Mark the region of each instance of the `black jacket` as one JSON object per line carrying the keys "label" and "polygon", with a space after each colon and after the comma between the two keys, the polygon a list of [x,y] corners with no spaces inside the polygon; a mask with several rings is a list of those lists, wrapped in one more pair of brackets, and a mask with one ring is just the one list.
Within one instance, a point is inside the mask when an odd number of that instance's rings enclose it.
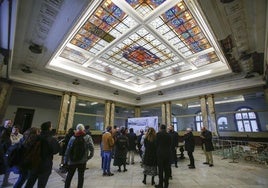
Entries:
{"label": "black jacket", "polygon": [[170,161],[171,157],[171,149],[172,139],[170,135],[164,130],[162,130],[158,132],[156,138],[157,154],[158,161],[169,159]]}
{"label": "black jacket", "polygon": [[189,152],[194,152],[195,144],[195,142],[194,137],[192,132],[189,132],[185,134],[183,138],[184,138],[185,144],[185,150]]}

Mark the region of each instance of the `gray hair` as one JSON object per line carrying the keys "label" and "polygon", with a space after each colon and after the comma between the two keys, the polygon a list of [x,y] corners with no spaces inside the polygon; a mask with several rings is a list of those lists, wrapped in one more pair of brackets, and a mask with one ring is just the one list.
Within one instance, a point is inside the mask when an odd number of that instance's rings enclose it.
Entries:
{"label": "gray hair", "polygon": [[76,126],[76,130],[79,131],[84,131],[85,129],[84,125],[83,124],[79,124]]}

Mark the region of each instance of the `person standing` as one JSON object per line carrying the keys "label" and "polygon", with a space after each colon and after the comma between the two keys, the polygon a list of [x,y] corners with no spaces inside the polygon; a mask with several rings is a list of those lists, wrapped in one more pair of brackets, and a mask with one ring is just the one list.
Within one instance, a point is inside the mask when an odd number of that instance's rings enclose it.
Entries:
{"label": "person standing", "polygon": [[18,127],[17,126],[13,126],[12,129],[12,131],[10,137],[12,144],[13,145],[20,142],[20,139],[24,138],[23,137],[23,136],[20,132]]}
{"label": "person standing", "polygon": [[8,129],[9,129],[9,132],[12,132],[12,125],[13,127],[12,120],[11,119],[8,119],[4,120],[4,122],[2,126],[0,126],[0,136],[2,132],[2,131]]}
{"label": "person standing", "polygon": [[21,188],[27,179],[28,177],[28,173],[30,172],[27,162],[25,162],[24,157],[28,153],[32,150],[38,141],[38,136],[39,132],[37,128],[33,127],[31,127],[24,132],[23,137],[20,141],[19,144],[23,147],[23,151],[24,155],[20,155],[21,159],[22,160],[18,166],[19,170],[19,176],[16,182],[13,187],[14,188]]}
{"label": "person standing", "polygon": [[157,165],[156,146],[156,132],[154,128],[150,127],[147,132],[145,138],[144,142],[145,150],[143,164],[144,172],[143,170],[144,176],[143,183],[146,184],[146,179],[147,175],[153,176],[152,177],[151,181],[151,185],[155,184],[154,178],[157,174]]}
{"label": "person standing", "polygon": [[168,127],[169,131],[170,136],[171,134],[172,142],[171,149],[172,155],[172,159],[171,163],[174,163],[176,168],[178,168],[177,161],[178,163],[177,154],[177,150],[179,141],[179,137],[177,132],[175,131],[174,130],[174,126],[172,125]]}
{"label": "person standing", "polygon": [[189,169],[193,169],[195,168],[195,164],[193,154],[195,146],[195,142],[194,137],[192,131],[192,129],[191,128],[187,128],[183,138],[185,142],[185,150],[186,150],[189,157],[190,163],[188,166],[189,166]]}
{"label": "person standing", "polygon": [[207,128],[206,127],[202,127],[201,131],[201,135],[200,136],[202,140],[202,148],[204,152],[206,157],[206,161],[202,164],[206,164],[210,166],[210,167],[214,167],[213,160],[212,152],[214,149],[212,141],[212,135],[211,131],[207,130]]}
{"label": "person standing", "polygon": [[129,132],[127,135],[129,142],[127,161],[127,164],[130,164],[131,161],[131,164],[134,164],[134,158],[136,150],[137,138],[136,133],[135,135],[134,130],[135,129],[131,128],[130,127]]}
{"label": "person standing", "polygon": [[123,127],[122,127],[120,131],[120,135],[118,135],[115,141],[114,154],[114,166],[118,166],[118,172],[121,172],[121,167],[123,164],[123,171],[125,172],[127,171],[126,167],[126,163],[128,147],[129,142],[128,141],[128,137],[126,136],[127,132],[127,129]]}
{"label": "person standing", "polygon": [[171,136],[167,133],[166,126],[167,125],[162,124],[160,127],[160,131],[157,133],[156,138],[157,163],[159,174],[159,184],[154,187],[161,188],[168,188],[169,184],[170,171],[171,159],[171,148],[172,140]]}
{"label": "person standing", "polygon": [[142,163],[142,148],[141,150],[142,146],[141,141],[142,137],[144,134],[144,130],[142,129],[141,128],[140,133],[137,137],[137,145],[139,153],[141,160]]}
{"label": "person standing", "polygon": [[13,184],[8,181],[9,179],[10,171],[10,167],[9,167],[6,154],[8,150],[12,143],[10,137],[11,133],[11,129],[10,129],[7,127],[3,129],[0,135],[0,156],[1,154],[0,159],[1,157],[0,165],[1,165],[0,169],[2,169],[1,172],[2,170],[1,174],[5,174],[4,175],[1,187],[7,187],[13,185]]}
{"label": "person standing", "polygon": [[110,167],[112,156],[112,152],[114,144],[114,140],[111,133],[112,133],[112,128],[111,126],[107,126],[106,131],[102,136],[102,146],[103,164],[103,176],[113,176],[114,174],[110,172]]}
{"label": "person standing", "polygon": [[[87,161],[91,159],[94,155],[94,144],[92,139],[90,135],[86,133],[85,128],[83,124],[78,124],[76,128],[76,132],[75,133],[70,139],[67,146],[64,157],[64,164],[68,164],[68,171],[67,176],[65,182],[65,188],[69,188],[74,174],[77,168],[78,174],[78,188],[82,188],[83,187],[84,179],[84,174],[86,167],[86,165]],[[82,147],[84,148],[81,148],[80,152],[84,151],[85,152],[81,153],[81,158],[77,160],[76,161],[72,160],[71,153],[71,148],[73,147]],[[80,138],[85,140],[83,140],[84,145],[77,145],[79,146],[74,145],[75,139],[79,137],[82,137]],[[73,150],[74,150],[78,148],[73,148]]]}
{"label": "person standing", "polygon": [[25,186],[25,188],[32,188],[37,180],[38,180],[38,188],[45,188],[47,184],[47,182],[51,173],[53,164],[53,155],[57,154],[60,150],[60,146],[57,140],[52,135],[52,131],[51,133],[52,127],[52,122],[48,121],[41,124],[41,130],[39,138],[41,142],[41,161],[38,167],[30,171],[29,176],[29,177]]}

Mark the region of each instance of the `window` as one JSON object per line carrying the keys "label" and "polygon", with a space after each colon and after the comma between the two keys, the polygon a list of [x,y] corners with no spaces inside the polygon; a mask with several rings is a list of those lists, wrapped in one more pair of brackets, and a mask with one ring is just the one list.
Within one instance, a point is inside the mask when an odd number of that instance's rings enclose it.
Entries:
{"label": "window", "polygon": [[200,112],[198,112],[195,117],[195,122],[196,130],[200,132],[202,127],[203,127],[202,113]]}
{"label": "window", "polygon": [[223,131],[228,129],[228,124],[227,117],[219,117],[217,122],[218,128],[219,131]]}
{"label": "window", "polygon": [[235,118],[237,126],[238,133],[239,132],[259,132],[259,130],[257,120],[257,116],[255,112],[252,112],[252,109],[245,107],[241,108],[239,108],[237,113],[235,113]]}

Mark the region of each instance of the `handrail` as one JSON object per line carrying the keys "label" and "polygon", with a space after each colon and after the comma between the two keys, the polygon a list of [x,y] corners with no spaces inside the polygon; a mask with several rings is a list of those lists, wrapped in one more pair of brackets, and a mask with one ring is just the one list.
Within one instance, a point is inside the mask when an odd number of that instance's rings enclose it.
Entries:
{"label": "handrail", "polygon": [[240,160],[244,159],[246,161],[256,162],[263,163],[267,165],[268,163],[268,143],[262,142],[246,141],[221,139],[217,138],[213,138],[213,142],[215,147],[215,153],[218,154],[222,155],[223,159],[232,159],[231,163],[237,163],[239,159]]}

